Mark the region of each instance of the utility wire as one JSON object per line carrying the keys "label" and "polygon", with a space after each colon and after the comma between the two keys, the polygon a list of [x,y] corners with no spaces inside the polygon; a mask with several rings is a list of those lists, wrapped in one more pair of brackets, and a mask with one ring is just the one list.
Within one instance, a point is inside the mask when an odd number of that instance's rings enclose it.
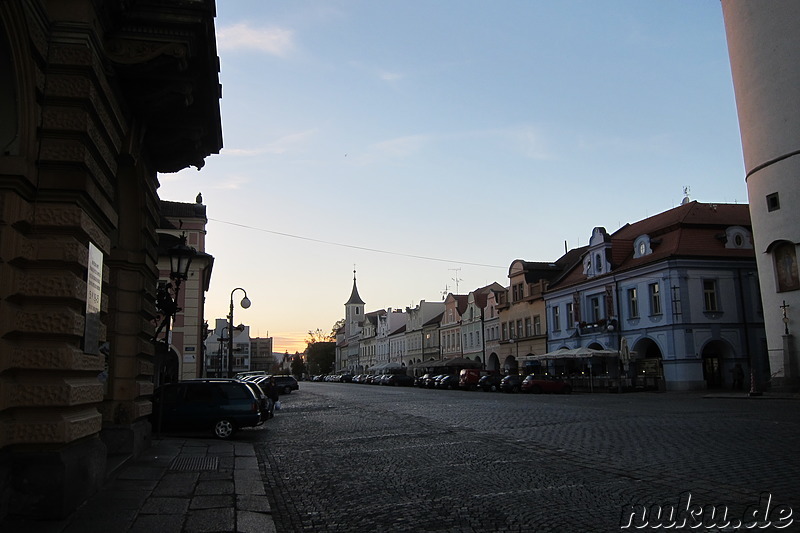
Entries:
{"label": "utility wire", "polygon": [[501,266],[477,263],[452,260],[409,254],[347,244],[328,241],[271,230],[246,225],[212,218],[207,220],[219,223],[286,237],[313,242],[371,252],[412,258],[424,260],[491,268],[506,269],[506,266]]}

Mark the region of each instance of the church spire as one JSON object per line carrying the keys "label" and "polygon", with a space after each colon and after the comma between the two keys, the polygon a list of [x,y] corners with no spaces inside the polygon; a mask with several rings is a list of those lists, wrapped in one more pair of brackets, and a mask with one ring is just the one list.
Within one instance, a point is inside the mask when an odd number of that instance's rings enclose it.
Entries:
{"label": "church spire", "polygon": [[353,286],[352,291],[349,299],[345,305],[357,304],[364,305],[366,302],[362,301],[358,293],[356,282],[356,272],[354,269]]}

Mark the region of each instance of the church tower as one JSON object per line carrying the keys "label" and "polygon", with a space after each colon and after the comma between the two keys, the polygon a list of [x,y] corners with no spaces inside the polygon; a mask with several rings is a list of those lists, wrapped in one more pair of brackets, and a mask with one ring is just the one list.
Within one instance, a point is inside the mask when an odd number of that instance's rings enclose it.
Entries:
{"label": "church tower", "polygon": [[357,289],[356,276],[356,272],[354,269],[353,286],[349,300],[345,304],[345,327],[346,335],[348,339],[359,334],[361,330],[360,325],[364,318],[364,309],[365,303],[360,297]]}

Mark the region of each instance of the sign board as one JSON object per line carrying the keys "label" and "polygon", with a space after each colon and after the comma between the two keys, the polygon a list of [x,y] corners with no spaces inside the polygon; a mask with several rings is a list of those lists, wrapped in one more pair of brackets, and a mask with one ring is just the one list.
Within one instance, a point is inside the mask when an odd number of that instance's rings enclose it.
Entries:
{"label": "sign board", "polygon": [[102,251],[90,242],[88,253],[87,289],[86,298],[86,312],[84,338],[84,352],[89,354],[100,355],[100,314],[102,295],[102,287],[103,255]]}

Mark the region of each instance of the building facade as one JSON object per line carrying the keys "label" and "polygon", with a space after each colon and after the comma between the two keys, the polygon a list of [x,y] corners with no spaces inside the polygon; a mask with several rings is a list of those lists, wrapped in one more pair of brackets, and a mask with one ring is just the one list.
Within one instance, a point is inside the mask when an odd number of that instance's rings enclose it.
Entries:
{"label": "building facade", "polygon": [[438,323],[444,310],[444,304],[440,302],[427,302],[423,300],[413,308],[405,308],[408,316],[405,333],[406,356],[404,362],[407,367],[411,367],[416,364],[429,359],[439,360],[438,333]]}
{"label": "building facade", "polygon": [[[214,258],[205,252],[205,242],[207,218],[206,207],[202,202],[202,196],[198,194],[195,203],[184,203],[161,200],[161,220],[158,231],[159,237],[159,284],[163,285],[176,283],[170,277],[170,263],[169,254],[170,248],[181,243],[181,236],[185,237],[187,245],[195,250],[187,277],[180,285],[177,304],[181,310],[176,315],[167,334],[161,334],[158,339],[169,346],[168,353],[164,355],[163,366],[167,380],[156,380],[156,382],[202,377],[204,371],[206,324],[204,320],[205,304],[205,293],[209,291]],[[157,370],[160,363],[157,352]]]}
{"label": "building facade", "polygon": [[750,208],[769,356],[770,385],[777,389],[799,390],[800,386],[800,353],[795,337],[800,315],[800,276],[797,259],[800,242],[800,212],[796,207],[800,201],[800,109],[797,103],[797,88],[800,83],[800,68],[796,59],[800,53],[800,38],[795,28],[800,16],[800,4],[791,0],[784,0],[766,3],[723,0],[722,5],[741,135]]}
{"label": "building facade", "polygon": [[553,352],[560,348],[588,348],[605,351],[604,355],[590,358],[547,361],[550,372],[568,376],[594,376],[605,386],[684,390],[731,388],[738,373],[744,374],[746,381],[742,388],[750,388],[750,369],[755,383],[762,381],[766,362],[766,346],[749,214],[747,205],[711,204],[685,201],[681,206],[633,224],[625,225],[611,236],[602,228],[595,228],[579,263],[551,285],[545,294],[548,322],[548,350]]}
{"label": "building facade", "polygon": [[189,166],[203,167],[205,157],[220,151],[222,140],[219,106],[220,90],[214,23],[215,1],[156,3],[76,0],[68,3],[33,0],[0,2],[0,211],[0,384],[0,520],[6,513],[43,519],[65,517],[100,487],[113,463],[108,457],[135,456],[149,445],[154,366],[153,324],[158,276],[159,172],[174,172]]}

